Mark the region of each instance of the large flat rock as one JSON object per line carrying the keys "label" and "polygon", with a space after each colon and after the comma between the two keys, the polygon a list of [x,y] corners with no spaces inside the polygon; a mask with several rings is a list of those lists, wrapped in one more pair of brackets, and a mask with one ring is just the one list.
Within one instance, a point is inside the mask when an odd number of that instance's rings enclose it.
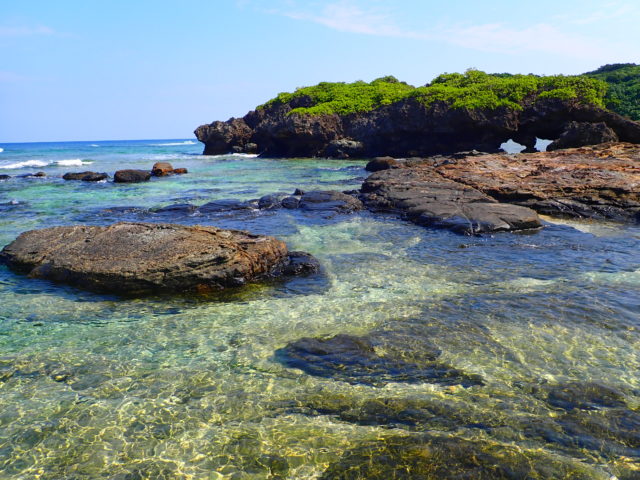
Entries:
{"label": "large flat rock", "polygon": [[541,227],[541,223],[535,211],[524,207],[499,203],[494,199],[474,188],[445,178],[427,165],[410,168],[403,168],[379,171],[367,178],[362,187],[362,199],[370,209],[380,211],[395,211],[417,224],[447,229],[464,234],[478,234],[505,231],[527,230]]}
{"label": "large flat rock", "polygon": [[544,214],[582,218],[608,219],[622,221],[640,221],[640,145],[625,143],[607,143],[600,145],[537,153],[512,155],[500,154],[490,154],[465,157],[443,162],[438,165],[424,165],[418,168],[427,171],[433,171],[450,180],[476,189],[500,201],[532,208]]}
{"label": "large flat rock", "polygon": [[217,290],[280,275],[305,273],[317,268],[317,263],[309,256],[301,263],[300,254],[288,252],[285,243],[273,237],[252,234],[242,231],[200,226],[191,227],[171,224],[131,223],[119,223],[108,226],[70,226],[49,228],[25,232],[0,252],[0,260],[11,268],[35,278],[41,278],[72,285],[89,290],[122,294],[134,294],[158,291],[176,292]]}

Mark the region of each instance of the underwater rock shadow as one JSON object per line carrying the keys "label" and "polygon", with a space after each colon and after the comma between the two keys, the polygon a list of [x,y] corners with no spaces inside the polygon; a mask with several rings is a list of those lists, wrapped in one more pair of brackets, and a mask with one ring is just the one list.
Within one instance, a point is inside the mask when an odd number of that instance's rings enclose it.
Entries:
{"label": "underwater rock shadow", "polygon": [[393,352],[389,355],[377,353],[375,346],[375,339],[373,335],[359,337],[351,335],[341,334],[328,338],[313,338],[305,337],[290,343],[275,352],[274,359],[288,368],[298,368],[309,375],[343,381],[353,384],[361,384],[375,386],[383,386],[390,382],[413,383],[430,383],[442,385],[460,385],[464,387],[479,386],[484,385],[482,380],[478,375],[468,374],[436,360],[440,353],[437,349],[425,350],[421,361],[413,362],[405,360]]}

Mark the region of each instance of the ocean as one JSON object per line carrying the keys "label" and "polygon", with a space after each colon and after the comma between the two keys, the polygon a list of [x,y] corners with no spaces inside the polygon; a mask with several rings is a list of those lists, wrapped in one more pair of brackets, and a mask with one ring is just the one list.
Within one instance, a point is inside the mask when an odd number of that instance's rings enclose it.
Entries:
{"label": "ocean", "polygon": [[[640,226],[545,218],[545,228],[538,233],[464,237],[446,231],[426,229],[391,216],[366,212],[328,218],[295,210],[235,211],[208,215],[158,212],[164,206],[187,203],[198,205],[217,199],[250,200],[269,193],[317,190],[357,190],[367,174],[364,160],[265,159],[244,155],[201,156],[202,145],[192,139],[0,144],[0,173],[12,176],[0,182],[0,248],[25,230],[60,225],[102,225],[125,220],[211,225],[273,235],[285,241],[290,249],[310,252],[323,264],[320,275],[250,286],[218,295],[163,295],[132,299],[94,293],[27,278],[0,267],[0,479],[224,479],[385,478],[413,478],[410,470],[393,470],[395,464],[423,468],[427,457],[441,479],[474,468],[470,459],[492,459],[495,475],[457,478],[526,478],[519,473],[532,468],[529,478],[640,479]],[[363,362],[309,372],[288,366],[280,360],[286,346],[308,336],[327,338],[340,334],[370,339],[378,356],[411,368],[395,381],[363,381],[362,369],[384,370],[384,364]],[[89,170],[111,174],[123,168],[149,169],[156,161],[167,161],[190,172],[139,184],[90,183],[62,180],[65,172]],[[445,367],[482,379],[474,385],[424,381],[424,370]],[[420,381],[410,375],[416,369],[423,373]],[[24,176],[41,171],[46,177]]]}

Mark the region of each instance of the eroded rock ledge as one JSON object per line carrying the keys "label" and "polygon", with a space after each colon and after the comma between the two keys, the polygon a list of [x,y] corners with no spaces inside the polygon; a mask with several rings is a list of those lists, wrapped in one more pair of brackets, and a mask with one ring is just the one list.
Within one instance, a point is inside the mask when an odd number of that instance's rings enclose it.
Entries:
{"label": "eroded rock ledge", "polygon": [[447,228],[462,233],[472,234],[535,228],[541,225],[536,213],[576,218],[589,218],[631,222],[640,220],[640,146],[627,143],[608,143],[595,146],[527,154],[483,154],[471,152],[446,157],[442,156],[399,162],[369,176],[363,184],[361,198],[371,210],[397,211],[413,222],[424,225]]}
{"label": "eroded rock ledge", "polygon": [[0,261],[14,270],[25,273],[34,278],[41,278],[99,292],[123,294],[137,294],[155,292],[213,291],[269,278],[313,272],[319,268],[317,261],[307,254],[288,251],[285,243],[273,237],[252,234],[242,231],[200,226],[190,227],[173,224],[129,223],[118,223],[108,226],[71,226],[47,228],[25,232],[0,252]]}

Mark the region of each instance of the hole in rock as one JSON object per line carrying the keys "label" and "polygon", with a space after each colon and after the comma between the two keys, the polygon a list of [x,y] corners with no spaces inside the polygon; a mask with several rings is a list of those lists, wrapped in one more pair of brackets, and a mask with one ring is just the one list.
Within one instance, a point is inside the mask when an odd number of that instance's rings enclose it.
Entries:
{"label": "hole in rock", "polygon": [[526,147],[516,142],[512,139],[509,139],[508,141],[501,144],[500,147],[503,150],[507,153],[519,153],[523,151]]}

